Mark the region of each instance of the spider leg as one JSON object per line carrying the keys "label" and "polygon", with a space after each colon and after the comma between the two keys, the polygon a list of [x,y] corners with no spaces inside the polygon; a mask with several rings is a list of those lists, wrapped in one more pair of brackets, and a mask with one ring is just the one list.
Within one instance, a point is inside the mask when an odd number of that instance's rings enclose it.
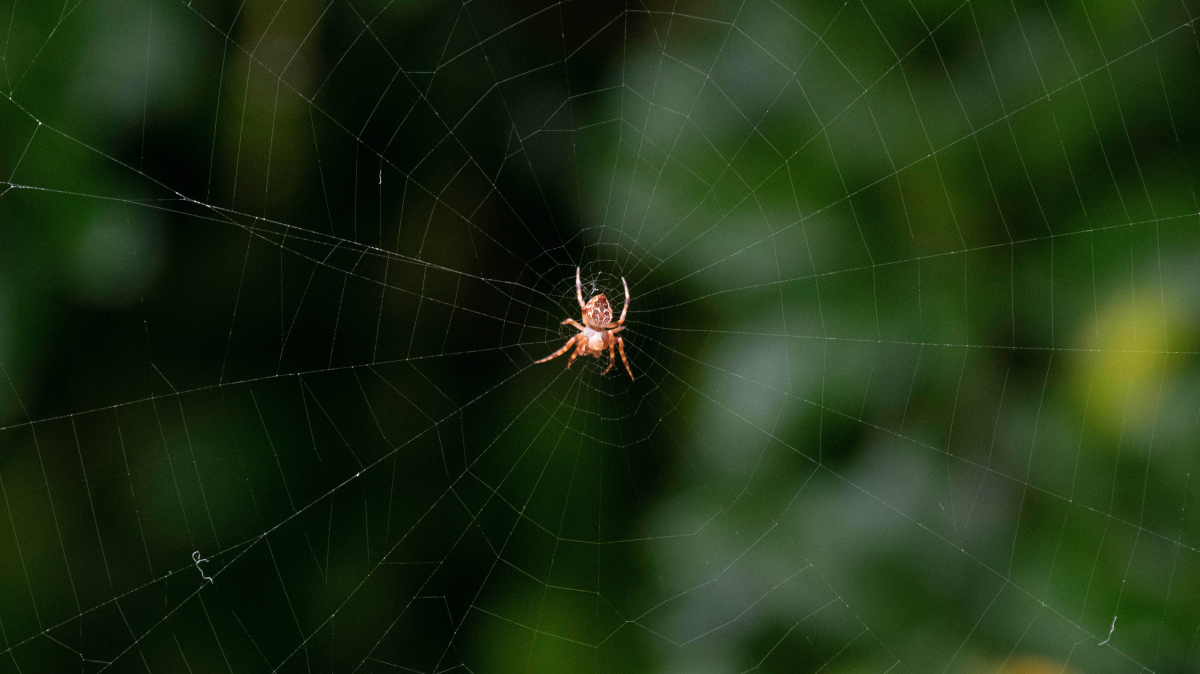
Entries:
{"label": "spider leg", "polygon": [[628,363],[625,352],[624,346],[624,342],[623,338],[615,337],[616,341],[619,348],[621,357],[624,364],[630,376],[632,381],[634,377]]}
{"label": "spider leg", "polygon": [[[573,346],[577,345],[576,335],[570,338],[566,344],[560,349],[548,356],[535,362],[535,364],[539,364],[555,358],[561,355]],[[574,356],[572,356],[573,361]]]}
{"label": "spider leg", "polygon": [[573,319],[568,318],[560,323],[563,325],[571,325],[582,332],[585,328],[585,327]]}
{"label": "spider leg", "polygon": [[627,283],[624,277],[622,277],[622,282],[624,287],[625,295],[624,306],[618,321],[614,324],[618,326],[622,325],[625,320],[629,305],[630,299],[628,287]]}
{"label": "spider leg", "polygon": [[618,332],[619,332],[623,330],[628,326],[620,326],[613,328],[608,331],[609,333],[614,335]]}
{"label": "spider leg", "polygon": [[576,282],[577,294],[577,300],[581,310],[586,310],[586,305],[582,297],[581,282],[581,269],[577,266]]}
{"label": "spider leg", "polygon": [[602,376],[612,369],[615,363],[615,355],[614,350],[616,343],[616,339],[612,337],[611,332],[607,338],[608,344],[608,348],[610,360],[607,368],[602,372]]}
{"label": "spider leg", "polygon": [[571,355],[567,364],[567,369],[570,368],[576,358],[580,355],[580,351],[587,343],[587,339],[582,335],[577,335],[572,339],[578,343],[578,345],[575,351]]}

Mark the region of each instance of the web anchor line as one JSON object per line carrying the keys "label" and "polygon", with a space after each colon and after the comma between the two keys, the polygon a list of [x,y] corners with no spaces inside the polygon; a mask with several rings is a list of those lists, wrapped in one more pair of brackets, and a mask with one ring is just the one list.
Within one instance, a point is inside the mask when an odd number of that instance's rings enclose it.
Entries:
{"label": "web anchor line", "polygon": [[210,583],[216,583],[211,577],[207,576],[201,568],[200,563],[209,561],[209,560],[200,556],[201,553],[197,550],[192,553],[192,558],[196,567],[202,578]]}
{"label": "web anchor line", "polygon": [[1099,643],[1098,645],[1105,645],[1110,641],[1114,631],[1115,631],[1115,624],[1118,617],[1114,615],[1110,628],[1108,635],[1105,640]]}

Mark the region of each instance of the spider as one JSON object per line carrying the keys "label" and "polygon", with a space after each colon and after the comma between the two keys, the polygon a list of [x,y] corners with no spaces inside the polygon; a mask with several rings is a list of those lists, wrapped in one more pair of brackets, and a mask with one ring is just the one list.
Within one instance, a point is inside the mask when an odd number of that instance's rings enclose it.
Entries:
{"label": "spider", "polygon": [[623,339],[615,334],[625,329],[623,325],[629,305],[630,298],[627,282],[622,278],[625,294],[624,307],[619,319],[614,323],[612,319],[612,310],[605,295],[599,294],[593,297],[585,304],[582,297],[582,290],[579,267],[577,267],[576,282],[577,300],[582,311],[583,325],[570,318],[562,321],[562,325],[570,325],[579,330],[579,334],[573,335],[562,348],[535,363],[543,363],[563,354],[574,346],[575,350],[568,360],[567,369],[579,355],[599,358],[607,348],[611,362],[602,374],[606,374],[615,364],[614,346],[619,348],[621,358],[632,381],[634,377],[626,358]]}

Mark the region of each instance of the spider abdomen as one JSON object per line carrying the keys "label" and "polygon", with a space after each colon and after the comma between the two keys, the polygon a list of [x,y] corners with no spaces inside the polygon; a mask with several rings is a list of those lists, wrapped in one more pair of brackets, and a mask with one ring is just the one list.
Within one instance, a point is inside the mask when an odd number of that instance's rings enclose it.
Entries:
{"label": "spider abdomen", "polygon": [[612,319],[612,311],[605,295],[601,294],[594,297],[589,301],[584,309],[584,320],[588,327],[596,329],[602,329],[607,327]]}

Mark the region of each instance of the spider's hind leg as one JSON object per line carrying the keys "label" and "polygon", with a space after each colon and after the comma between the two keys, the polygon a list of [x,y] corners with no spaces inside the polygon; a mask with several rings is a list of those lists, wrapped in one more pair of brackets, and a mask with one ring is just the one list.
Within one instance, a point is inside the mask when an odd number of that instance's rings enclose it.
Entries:
{"label": "spider's hind leg", "polygon": [[582,349],[587,342],[585,337],[582,335],[577,335],[571,339],[577,344],[576,350],[571,355],[568,361],[567,366],[568,370],[570,368],[574,361],[580,354]]}
{"label": "spider's hind leg", "polygon": [[610,360],[607,368],[602,372],[602,376],[612,369],[615,363],[615,354],[614,349],[616,344],[616,340],[610,336],[609,339],[608,349]]}
{"label": "spider's hind leg", "polygon": [[[577,336],[572,337],[562,348],[542,359],[535,361],[535,364],[539,364],[553,359],[561,355],[573,346],[578,346]],[[575,354],[573,354],[571,358],[572,362],[574,360]]]}
{"label": "spider's hind leg", "polygon": [[632,381],[634,377],[626,357],[624,346],[624,340],[620,337],[615,337],[618,346],[622,360],[630,376]]}

